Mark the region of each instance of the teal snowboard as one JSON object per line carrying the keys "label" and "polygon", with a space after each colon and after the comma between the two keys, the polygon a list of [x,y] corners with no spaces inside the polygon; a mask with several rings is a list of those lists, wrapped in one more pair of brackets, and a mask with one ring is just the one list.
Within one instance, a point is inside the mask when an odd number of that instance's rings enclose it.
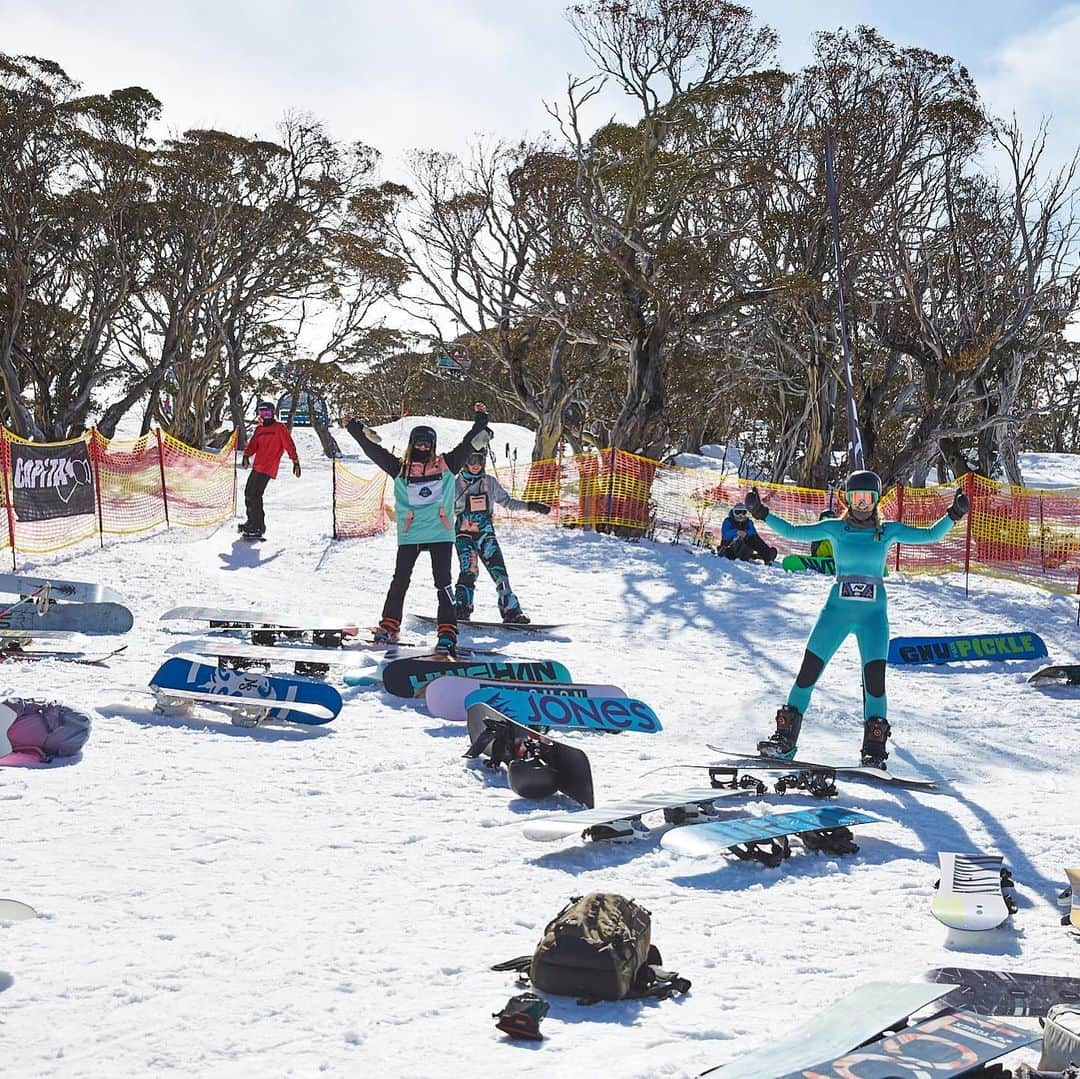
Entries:
{"label": "teal snowboard", "polygon": [[662,728],[658,718],[649,706],[636,699],[612,697],[584,698],[517,690],[511,684],[504,687],[486,687],[470,693],[465,700],[466,710],[478,703],[485,704],[517,723],[529,727],[544,727],[556,730],[586,729],[611,732],[634,731],[641,733],[658,733]]}

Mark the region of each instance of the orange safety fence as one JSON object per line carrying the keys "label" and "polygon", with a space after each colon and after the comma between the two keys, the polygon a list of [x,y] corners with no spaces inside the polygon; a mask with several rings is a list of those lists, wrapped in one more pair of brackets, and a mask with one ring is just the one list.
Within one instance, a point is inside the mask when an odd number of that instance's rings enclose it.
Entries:
{"label": "orange safety fence", "polygon": [[2,499],[7,528],[0,530],[0,549],[38,554],[59,550],[98,536],[139,533],[161,525],[205,526],[220,522],[235,509],[235,434],[218,453],[199,451],[158,430],[134,440],[109,440],[94,429],[78,439],[49,443],[29,442],[0,427],[0,470],[3,474]]}
{"label": "orange safety fence", "polygon": [[[654,535],[658,530],[689,542],[716,546],[727,510],[744,497],[752,482],[717,470],[668,465],[615,449],[497,468],[496,475],[506,490],[518,499],[541,501],[553,506],[550,517],[496,509],[496,516],[504,523],[552,523],[570,526],[625,530],[631,534]],[[897,545],[890,554],[889,569],[908,573],[962,571],[1009,578],[1063,593],[1080,592],[1080,488],[1047,490],[1013,487],[970,474],[960,481],[971,501],[972,512],[940,542],[932,545]],[[376,534],[387,527],[385,483],[362,478],[338,462],[335,466],[335,536],[342,538]],[[927,488],[895,487],[881,502],[884,518],[927,527],[942,516],[952,501],[957,483]],[[827,491],[758,482],[757,487],[772,510],[794,523],[814,523],[831,502]],[[757,526],[767,540],[785,552],[807,553],[809,545],[792,545],[771,533],[767,521]]]}

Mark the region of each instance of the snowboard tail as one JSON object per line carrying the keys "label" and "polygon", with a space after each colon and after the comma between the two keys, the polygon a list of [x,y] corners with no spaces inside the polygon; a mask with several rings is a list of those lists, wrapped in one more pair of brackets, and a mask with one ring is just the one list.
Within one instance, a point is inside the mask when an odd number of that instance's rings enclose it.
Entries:
{"label": "snowboard tail", "polygon": [[1015,910],[1015,905],[1004,895],[1004,887],[1011,886],[1012,882],[1003,866],[1003,858],[998,855],[985,855],[948,852],[938,854],[941,874],[938,889],[930,908],[936,918],[950,929],[972,932],[993,929],[1004,923]]}
{"label": "snowboard tail", "polygon": [[1047,976],[1020,972],[1010,972],[952,967],[930,969],[926,975],[927,981],[951,986],[944,1001],[952,1007],[990,1016],[1045,1017],[1053,1004],[1064,1003],[1080,1006],[1080,978]]}
{"label": "snowboard tail", "polygon": [[1069,686],[1080,686],[1080,664],[1076,665],[1060,665],[1047,667],[1030,676],[1028,682],[1036,685],[1041,684],[1059,682]]}

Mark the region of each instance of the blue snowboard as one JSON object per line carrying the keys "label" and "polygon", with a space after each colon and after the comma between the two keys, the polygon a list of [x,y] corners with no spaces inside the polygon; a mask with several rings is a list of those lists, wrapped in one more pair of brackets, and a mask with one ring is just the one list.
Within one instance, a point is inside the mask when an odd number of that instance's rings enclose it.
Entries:
{"label": "blue snowboard", "polygon": [[584,729],[613,732],[628,731],[655,733],[662,729],[659,720],[651,709],[638,699],[612,697],[580,698],[557,694],[516,690],[510,686],[482,688],[468,695],[465,700],[466,709],[477,703],[483,703],[519,724],[530,727],[546,727],[559,730]]}
{"label": "blue snowboard", "polygon": [[1027,631],[1001,635],[980,635],[945,637],[900,637],[891,639],[887,659],[890,664],[904,666],[947,663],[977,660],[999,661],[1004,660],[1026,660],[1048,656],[1046,645],[1038,635]]}
{"label": "blue snowboard", "polygon": [[291,702],[326,710],[331,714],[326,718],[286,707],[273,710],[270,714],[272,718],[310,725],[329,723],[341,710],[342,698],[336,689],[322,682],[268,675],[257,672],[220,669],[216,666],[175,658],[165,662],[150,680],[150,687],[175,692],[181,697],[186,694],[205,694],[248,701],[254,700]]}

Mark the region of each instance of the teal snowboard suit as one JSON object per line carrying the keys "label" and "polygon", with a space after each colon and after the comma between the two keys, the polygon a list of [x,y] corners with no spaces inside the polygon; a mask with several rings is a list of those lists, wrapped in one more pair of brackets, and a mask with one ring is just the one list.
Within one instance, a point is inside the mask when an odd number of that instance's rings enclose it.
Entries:
{"label": "teal snowboard suit", "polygon": [[885,670],[889,641],[887,598],[882,580],[890,547],[897,543],[927,545],[940,541],[955,524],[948,513],[930,527],[918,527],[895,522],[861,525],[842,519],[829,519],[806,525],[795,525],[769,512],[766,525],[778,535],[796,541],[830,540],[835,561],[837,578],[809,638],[801,668],[786,703],[805,715],[815,686],[826,665],[849,634],[855,634],[863,668],[864,718],[888,718],[885,690]]}

